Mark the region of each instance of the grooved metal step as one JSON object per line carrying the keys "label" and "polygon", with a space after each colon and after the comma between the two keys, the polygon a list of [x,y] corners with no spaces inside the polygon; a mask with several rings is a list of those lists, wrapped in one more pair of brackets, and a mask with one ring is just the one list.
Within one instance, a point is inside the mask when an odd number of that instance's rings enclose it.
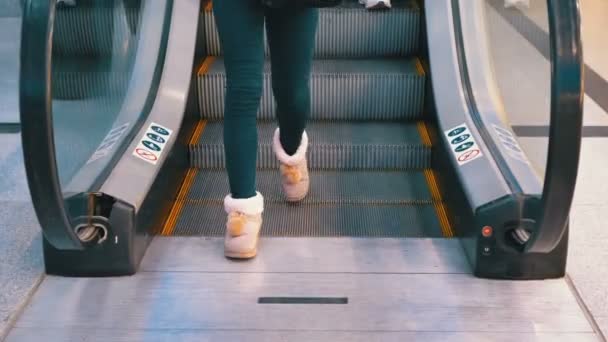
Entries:
{"label": "grooved metal step", "polygon": [[[262,236],[292,237],[305,236],[330,237],[442,237],[440,226],[433,205],[410,206],[400,205],[340,204],[294,205],[283,203],[269,203],[265,206]],[[204,205],[193,203],[185,203],[172,235],[193,236],[224,236],[226,215],[222,204]]]}
{"label": "grooved metal step", "polygon": [[[74,175],[92,155],[111,128],[120,110],[121,101],[111,98],[102,97],[83,100],[73,100],[67,101],[53,100],[53,116],[54,142],[56,151],[62,151],[56,155],[60,181],[62,185],[67,185]],[[84,139],[83,132],[87,133]]]}
{"label": "grooved metal step", "polygon": [[[314,56],[318,58],[355,58],[407,56],[417,52],[419,44],[419,30],[421,14],[417,3],[412,0],[401,1],[393,0],[393,8],[389,11],[368,11],[356,1],[345,1],[341,6],[334,8],[324,8],[319,10],[319,19]],[[204,32],[203,37],[207,55],[217,56],[223,55],[212,10],[207,10],[202,13],[203,27]],[[264,36],[266,56],[269,56],[267,40]]]}
{"label": "grooved metal step", "polygon": [[53,63],[52,70],[52,77],[53,99],[76,100],[104,97],[112,98],[116,96],[116,101],[122,101],[128,85],[130,74],[129,69],[126,65],[121,68],[116,65],[108,65],[105,60],[86,58],[74,58],[73,57],[56,59]]}
{"label": "grooved metal step", "polygon": [[[310,190],[308,195],[301,203],[314,205],[325,204],[409,205],[428,205],[433,203],[423,171],[347,171],[325,170],[323,171],[310,171]],[[230,191],[226,172],[221,170],[199,170],[186,199],[188,203],[203,205],[213,205],[222,204],[224,198]],[[284,199],[280,179],[280,175],[278,170],[261,170],[257,172],[257,188],[263,195],[266,203],[283,203]]]}
{"label": "grooved metal step", "polygon": [[[309,168],[314,169],[339,169],[343,170],[366,169],[420,169],[431,168],[431,149],[423,145],[415,123],[383,122],[342,122],[338,123],[320,122],[310,122],[306,130],[310,140],[308,152]],[[225,168],[225,163],[223,139],[223,122],[209,122],[206,127],[198,143],[190,147],[191,167],[211,169]],[[272,135],[276,127],[275,122],[263,122],[258,124],[258,167],[262,169],[277,168],[278,162],[272,150]]]}
{"label": "grooved metal step", "polygon": [[65,7],[57,9],[54,25],[53,48],[53,54],[61,56],[80,56],[85,57],[104,56],[109,58],[115,50],[124,48],[126,42],[135,42],[137,35],[138,23],[140,16],[139,1],[116,2],[112,1],[97,1],[93,3],[89,1],[78,1],[76,7]]}
{"label": "grooved metal step", "polygon": [[[311,75],[311,93],[312,97],[311,120],[405,120],[418,118],[422,114],[425,86],[425,77],[417,58],[402,59],[327,60],[314,60]],[[226,82],[224,63],[223,58],[217,58],[212,63],[208,71],[198,77],[200,111],[202,118],[216,120],[223,119]],[[258,118],[268,120],[274,118],[275,104],[272,92],[270,64],[267,60],[264,66],[262,95]]]}

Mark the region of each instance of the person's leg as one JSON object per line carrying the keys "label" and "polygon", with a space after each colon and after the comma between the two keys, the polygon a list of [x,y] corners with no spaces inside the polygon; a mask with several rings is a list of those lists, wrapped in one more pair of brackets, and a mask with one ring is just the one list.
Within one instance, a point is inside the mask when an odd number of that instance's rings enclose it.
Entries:
{"label": "person's leg", "polygon": [[306,8],[287,8],[283,9],[267,9],[267,31],[271,54],[272,70],[272,86],[277,106],[277,114],[280,130],[280,141],[287,154],[293,155],[299,146],[310,112],[311,104],[310,87],[309,83],[318,17],[318,9]]}
{"label": "person's leg", "polygon": [[279,126],[275,132],[273,139],[273,148],[279,161],[284,193],[287,200],[293,202],[301,200],[307,195],[309,187],[309,180],[306,157],[306,152],[308,144],[308,137],[305,131],[306,123],[311,111],[310,77],[318,16],[317,10],[308,8],[291,8],[287,9],[267,9],[267,29],[270,47],[272,68],[272,86],[277,106],[277,115]]}
{"label": "person's leg", "polygon": [[264,9],[258,2],[249,0],[214,0],[213,8],[221,45],[223,49],[227,81],[224,118],[224,141],[226,162],[231,194],[224,199],[224,206],[228,215],[225,240],[225,256],[237,258],[250,258],[256,255],[258,238],[262,223],[263,199],[262,195],[256,192],[255,178],[257,151],[257,134],[256,117],[262,92],[262,74],[264,58],[263,45]]}
{"label": "person's leg", "polygon": [[224,54],[227,82],[225,101],[224,124],[224,140],[226,163],[231,193],[234,198],[248,198],[255,195],[255,175],[257,151],[257,134],[256,117],[259,106],[262,89],[264,54],[263,50],[264,10],[258,1],[247,0],[222,0],[213,2],[213,9],[220,40]]}

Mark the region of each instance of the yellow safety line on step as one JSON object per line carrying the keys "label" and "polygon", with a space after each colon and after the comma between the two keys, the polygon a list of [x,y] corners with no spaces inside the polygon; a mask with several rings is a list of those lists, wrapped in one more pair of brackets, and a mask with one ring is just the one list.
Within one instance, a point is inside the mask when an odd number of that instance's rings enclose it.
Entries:
{"label": "yellow safety line on step", "polygon": [[207,56],[202,63],[197,72],[197,75],[200,76],[204,75],[209,69],[215,58],[214,56]]}
{"label": "yellow safety line on step", "polygon": [[425,76],[425,72],[421,62],[419,58],[417,58],[415,59],[415,63],[416,69],[417,71],[420,76]]}
{"label": "yellow safety line on step", "polygon": [[425,124],[422,120],[417,123],[417,127],[423,143],[426,147],[431,147],[432,145],[431,139]]}
{"label": "yellow safety line on step", "polygon": [[[198,169],[194,168],[190,168],[187,172],[176,199],[173,204],[168,218],[164,225],[160,235],[167,236],[172,235],[185,203],[190,189],[197,175]],[[200,120],[189,142],[190,147],[191,146],[196,143],[199,139],[206,125],[206,120]]]}
{"label": "yellow safety line on step", "polygon": [[196,128],[194,132],[189,141],[189,145],[191,146],[197,143],[201,136],[203,131],[206,126],[207,122],[206,120],[200,120],[198,123]]}
{"label": "yellow safety line on step", "polygon": [[210,0],[203,0],[203,6],[202,6],[204,11],[209,12],[212,10],[212,1]]}
{"label": "yellow safety line on step", "polygon": [[188,193],[197,173],[197,168],[190,168],[187,172],[183,182],[181,186],[168,218],[164,225],[160,235],[164,236],[168,236],[172,235],[176,225],[178,219],[182,211]]}
{"label": "yellow safety line on step", "polygon": [[440,193],[437,181],[434,172],[427,168],[424,172],[427,183],[431,192],[433,202],[438,218],[443,236],[446,237],[453,237],[454,235],[453,230],[448,218],[447,211]]}
{"label": "yellow safety line on step", "polygon": [[[441,230],[444,237],[453,237],[454,234],[451,223],[450,223],[445,205],[441,195],[436,177],[434,173],[431,169],[425,169],[424,173],[431,195],[433,203],[440,225]],[[425,122],[418,122],[417,126],[423,143],[426,147],[432,147],[432,142],[427,128]]]}

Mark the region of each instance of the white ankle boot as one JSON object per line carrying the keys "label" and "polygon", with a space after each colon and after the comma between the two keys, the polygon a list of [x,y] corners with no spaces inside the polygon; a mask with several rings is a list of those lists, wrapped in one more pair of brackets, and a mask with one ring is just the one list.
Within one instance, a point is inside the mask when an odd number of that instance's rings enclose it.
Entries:
{"label": "white ankle boot", "polygon": [[303,132],[300,145],[294,155],[288,155],[284,150],[280,142],[280,138],[279,127],[275,131],[273,139],[273,149],[280,163],[280,170],[284,194],[287,201],[292,202],[296,202],[302,200],[307,194],[309,190],[309,172],[308,172],[306,155],[308,144],[308,138],[306,132]]}
{"label": "white ankle boot", "polygon": [[229,195],[225,197],[224,202],[225,211],[228,214],[226,226],[225,243],[225,256],[231,258],[242,258],[240,259],[253,258],[257,253],[257,246],[262,223],[262,213],[264,209],[264,199],[260,193],[256,191],[256,196],[245,199],[234,199]]}
{"label": "white ankle boot", "polygon": [[391,4],[390,0],[359,0],[359,3],[365,5],[366,9],[371,9],[369,10],[378,9],[387,9],[391,8]]}

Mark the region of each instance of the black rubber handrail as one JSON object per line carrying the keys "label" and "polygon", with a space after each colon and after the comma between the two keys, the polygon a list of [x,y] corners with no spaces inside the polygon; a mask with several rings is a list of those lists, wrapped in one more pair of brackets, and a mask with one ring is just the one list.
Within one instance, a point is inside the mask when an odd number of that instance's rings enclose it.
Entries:
{"label": "black rubber handrail", "polygon": [[541,204],[541,210],[537,219],[536,230],[524,247],[526,252],[548,253],[556,247],[566,231],[576,183],[580,154],[583,108],[583,56],[580,32],[580,16],[578,0],[547,0],[549,20],[551,55],[551,115],[547,162]]}
{"label": "black rubber handrail", "polygon": [[65,206],[58,175],[54,142],[52,113],[51,78],[51,63],[53,28],[55,15],[54,1],[25,0],[23,7],[20,68],[20,102],[22,142],[27,177],[34,207],[46,240],[56,248],[64,250],[77,250],[85,248],[74,230]]}

